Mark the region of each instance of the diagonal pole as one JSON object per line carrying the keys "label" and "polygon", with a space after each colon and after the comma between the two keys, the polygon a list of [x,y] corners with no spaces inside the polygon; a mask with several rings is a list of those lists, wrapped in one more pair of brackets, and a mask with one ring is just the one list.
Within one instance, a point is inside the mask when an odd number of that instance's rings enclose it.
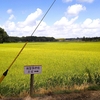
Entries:
{"label": "diagonal pole", "polygon": [[[0,84],[2,82],[5,77],[6,77],[9,70],[17,59],[18,57],[21,53],[27,44],[29,42],[26,42],[18,53],[11,63],[8,67],[7,69],[0,78]],[[35,32],[43,20],[52,7],[54,4],[56,0],[53,1],[53,2],[43,17],[38,24],[34,30],[31,35],[32,36]]]}

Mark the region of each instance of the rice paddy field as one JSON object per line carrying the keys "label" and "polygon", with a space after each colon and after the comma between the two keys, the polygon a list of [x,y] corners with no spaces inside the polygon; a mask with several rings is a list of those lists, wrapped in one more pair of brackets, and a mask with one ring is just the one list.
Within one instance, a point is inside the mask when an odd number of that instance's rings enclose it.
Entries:
{"label": "rice paddy field", "polygon": [[[78,86],[91,84],[95,84],[100,85],[100,42],[34,42],[32,43],[28,43],[25,48],[10,69],[7,76],[5,78],[0,84],[0,95],[9,96],[20,95],[18,94],[29,92],[30,86],[30,75],[28,74],[24,74],[24,66],[27,65],[42,65],[42,73],[40,74],[35,74],[34,81],[34,91],[38,91],[41,89],[46,89],[44,90],[52,89],[59,90],[63,88],[63,89],[67,89],[76,85]],[[23,43],[3,43],[5,44],[0,44],[0,76],[2,76],[3,72],[7,69],[22,47],[25,44]]]}

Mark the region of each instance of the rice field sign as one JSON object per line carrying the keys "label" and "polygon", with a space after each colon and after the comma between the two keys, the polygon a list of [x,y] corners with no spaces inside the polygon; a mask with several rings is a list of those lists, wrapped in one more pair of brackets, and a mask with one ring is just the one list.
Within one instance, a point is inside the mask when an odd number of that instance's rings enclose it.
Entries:
{"label": "rice field sign", "polygon": [[24,66],[24,73],[27,74],[38,74],[42,72],[42,66],[40,65],[28,65]]}
{"label": "rice field sign", "polygon": [[34,82],[34,74],[38,74],[42,72],[42,66],[40,65],[27,65],[25,66],[24,67],[24,73],[26,74],[30,74],[30,96],[32,97],[34,89],[33,91],[34,88],[34,84],[33,86]]}

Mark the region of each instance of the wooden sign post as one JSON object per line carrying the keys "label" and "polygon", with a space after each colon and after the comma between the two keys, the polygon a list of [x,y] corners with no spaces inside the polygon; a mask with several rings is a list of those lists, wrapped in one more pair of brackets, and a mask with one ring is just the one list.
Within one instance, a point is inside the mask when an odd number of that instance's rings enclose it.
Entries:
{"label": "wooden sign post", "polygon": [[32,97],[34,89],[34,74],[38,74],[42,72],[42,66],[40,65],[27,65],[25,66],[24,67],[24,73],[26,74],[30,74],[30,96]]}
{"label": "wooden sign post", "polygon": [[32,96],[34,89],[34,74],[31,74],[30,77],[30,95],[32,98]]}

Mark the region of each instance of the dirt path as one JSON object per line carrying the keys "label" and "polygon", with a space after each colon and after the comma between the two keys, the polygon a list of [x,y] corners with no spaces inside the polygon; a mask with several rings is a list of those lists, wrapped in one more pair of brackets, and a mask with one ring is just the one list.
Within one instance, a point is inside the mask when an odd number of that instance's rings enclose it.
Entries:
{"label": "dirt path", "polygon": [[[32,99],[35,100],[100,100],[100,91],[84,91],[86,92],[77,93],[63,94],[54,95],[42,97],[40,99],[40,97]],[[26,100],[27,100],[27,99],[26,98]]]}
{"label": "dirt path", "polygon": [[82,91],[84,92],[76,93],[62,94],[53,94],[49,96],[48,95],[41,97],[30,98],[29,96],[28,96],[24,98],[0,98],[0,100],[100,100],[100,91]]}

